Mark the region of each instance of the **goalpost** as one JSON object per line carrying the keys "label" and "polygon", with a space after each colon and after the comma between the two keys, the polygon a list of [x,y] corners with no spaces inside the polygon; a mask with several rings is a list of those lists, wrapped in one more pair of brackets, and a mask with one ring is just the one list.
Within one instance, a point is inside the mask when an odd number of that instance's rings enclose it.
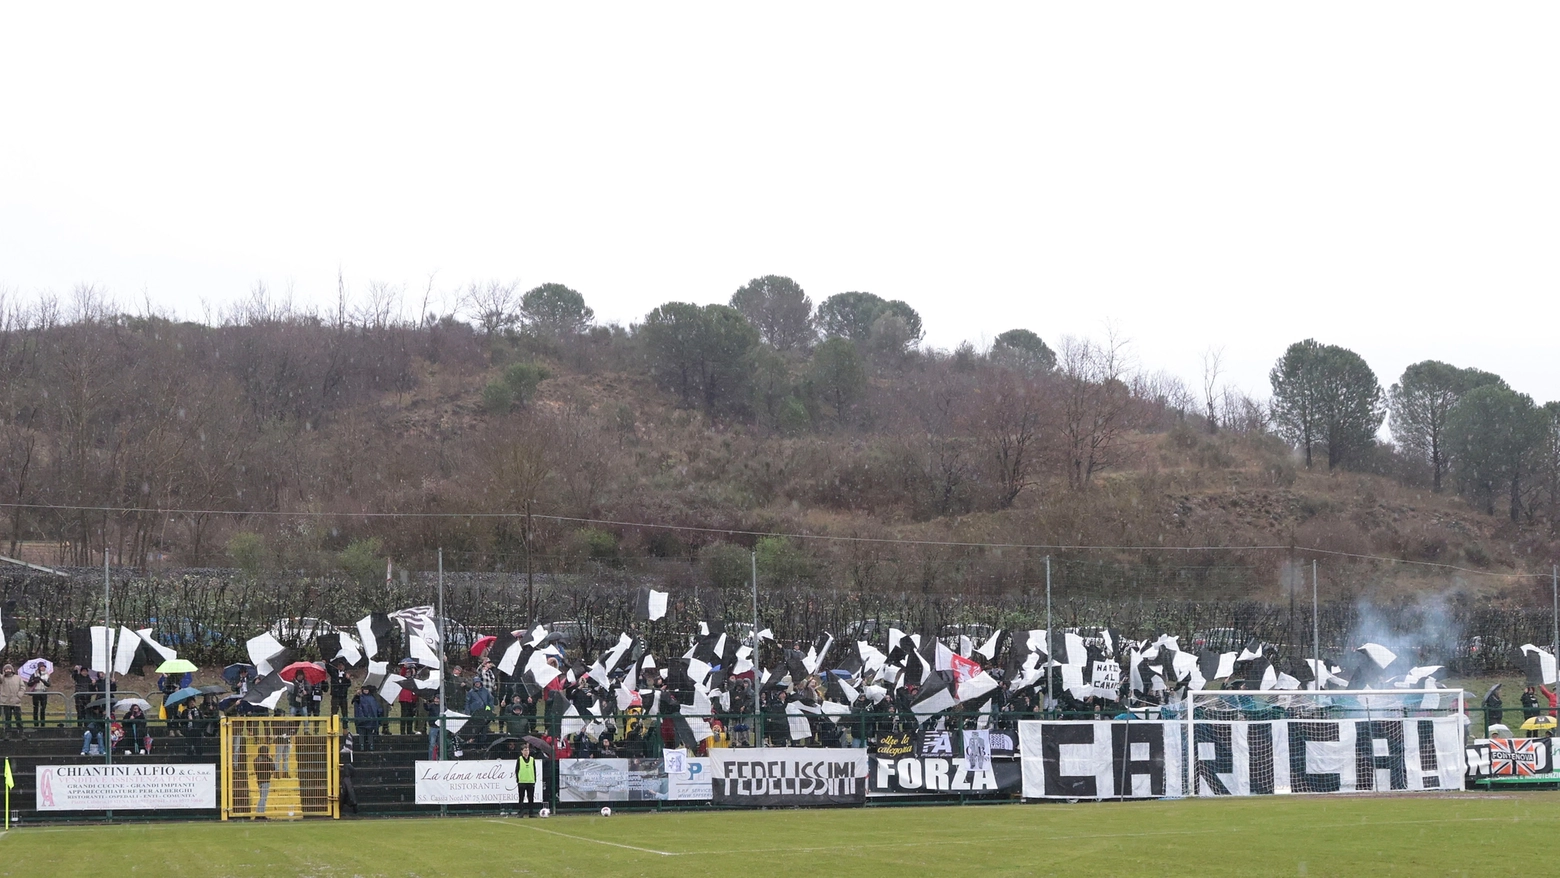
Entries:
{"label": "goalpost", "polygon": [[1179,707],[1180,761],[1184,794],[1202,796],[1350,792],[1429,792],[1461,788],[1466,768],[1466,695],[1462,689],[1394,689],[1384,690],[1207,690],[1189,692]]}

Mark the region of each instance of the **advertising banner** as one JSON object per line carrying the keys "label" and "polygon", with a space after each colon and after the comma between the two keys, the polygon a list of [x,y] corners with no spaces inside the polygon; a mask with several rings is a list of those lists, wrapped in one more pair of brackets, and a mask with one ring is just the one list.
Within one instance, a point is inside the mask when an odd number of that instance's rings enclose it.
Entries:
{"label": "advertising banner", "polygon": [[194,764],[172,763],[167,764],[99,765],[41,765],[36,767],[35,782],[36,809],[40,811],[68,811],[217,809],[218,768],[215,764],[203,763]]}
{"label": "advertising banner", "polygon": [[756,807],[780,807],[864,804],[866,797],[869,754],[863,749],[787,748],[719,748],[711,752],[712,800],[717,805]]}
{"label": "advertising banner", "polygon": [[1542,738],[1497,738],[1476,740],[1467,750],[1468,776],[1476,778],[1560,779],[1555,750],[1560,749],[1560,739]]}
{"label": "advertising banner", "polygon": [[1417,791],[1461,788],[1465,765],[1460,718],[1450,717],[1377,720],[1301,720],[1194,722],[1191,770],[1184,770],[1186,723],[1170,721],[1021,722],[1022,794],[1027,798],[1087,798],[1208,796],[1380,791]]}
{"label": "advertising banner", "polygon": [[666,759],[564,759],[559,762],[559,801],[564,803],[622,801],[710,801],[712,796],[710,777],[710,758],[687,757],[680,760],[686,770],[669,773]]}
{"label": "advertising banner", "polygon": [[904,795],[945,795],[951,798],[962,796],[1011,796],[1020,792],[1022,779],[1020,763],[1015,759],[987,760],[987,770],[969,770],[965,757],[946,758],[905,756],[897,758],[874,756],[870,760],[868,796],[873,797]]}
{"label": "advertising banner", "polygon": [[[469,760],[417,761],[414,768],[415,780],[415,803],[419,805],[512,804],[518,803],[519,792],[516,777],[516,760]],[[536,793],[536,799],[545,798],[539,771]]]}

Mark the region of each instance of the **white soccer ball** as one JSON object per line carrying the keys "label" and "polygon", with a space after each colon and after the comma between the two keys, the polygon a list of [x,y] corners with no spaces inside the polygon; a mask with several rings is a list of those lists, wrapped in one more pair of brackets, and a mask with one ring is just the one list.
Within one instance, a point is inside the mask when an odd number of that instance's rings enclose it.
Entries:
{"label": "white soccer ball", "polygon": [[551,812],[549,808],[545,807],[539,809],[538,814],[539,818],[547,818],[551,816]]}
{"label": "white soccer ball", "polygon": [[608,817],[612,816],[612,811],[610,807],[601,807],[600,813],[602,817]]}

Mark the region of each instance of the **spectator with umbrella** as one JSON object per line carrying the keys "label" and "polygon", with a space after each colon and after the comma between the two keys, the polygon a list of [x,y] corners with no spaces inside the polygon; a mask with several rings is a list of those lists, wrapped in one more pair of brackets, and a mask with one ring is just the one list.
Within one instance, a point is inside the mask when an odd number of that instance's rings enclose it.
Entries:
{"label": "spectator with umbrella", "polygon": [[416,731],[415,724],[419,700],[415,688],[408,686],[403,686],[397,697],[400,714],[400,735],[407,735],[412,734]]}
{"label": "spectator with umbrella", "polygon": [[41,728],[44,724],[46,716],[49,684],[47,679],[53,668],[52,664],[42,659],[34,659],[24,664],[22,676],[26,679],[26,686],[31,696],[33,723],[35,728]]}
{"label": "spectator with umbrella", "polygon": [[150,738],[147,733],[147,724],[145,714],[137,698],[134,703],[130,703],[123,720],[123,730],[126,737],[140,756],[146,754],[150,746]]}
{"label": "spectator with umbrella", "polygon": [[231,688],[232,692],[240,697],[247,696],[251,682],[254,677],[255,669],[253,665],[242,663],[237,663],[226,666],[222,673],[224,679]]}

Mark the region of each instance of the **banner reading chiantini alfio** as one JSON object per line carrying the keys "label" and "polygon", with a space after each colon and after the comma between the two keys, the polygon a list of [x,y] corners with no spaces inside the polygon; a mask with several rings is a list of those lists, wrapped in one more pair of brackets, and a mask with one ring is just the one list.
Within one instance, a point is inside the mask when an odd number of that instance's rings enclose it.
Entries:
{"label": "banner reading chiantini alfio", "polygon": [[120,810],[209,809],[217,808],[217,765],[208,763],[119,764],[116,765],[38,765],[35,772],[36,809],[40,811],[97,811]]}
{"label": "banner reading chiantini alfio", "polygon": [[864,749],[796,748],[716,748],[710,752],[712,799],[716,805],[759,807],[778,807],[863,804],[866,800],[868,757]]}
{"label": "banner reading chiantini alfio", "polygon": [[1465,768],[1459,716],[1429,718],[1351,720],[1197,721],[1191,725],[1193,738],[1192,771],[1185,771],[1187,723],[1172,721],[1048,722],[1035,721],[1019,723],[1025,798],[1085,798],[1209,796],[1378,791],[1415,791],[1459,789]]}

